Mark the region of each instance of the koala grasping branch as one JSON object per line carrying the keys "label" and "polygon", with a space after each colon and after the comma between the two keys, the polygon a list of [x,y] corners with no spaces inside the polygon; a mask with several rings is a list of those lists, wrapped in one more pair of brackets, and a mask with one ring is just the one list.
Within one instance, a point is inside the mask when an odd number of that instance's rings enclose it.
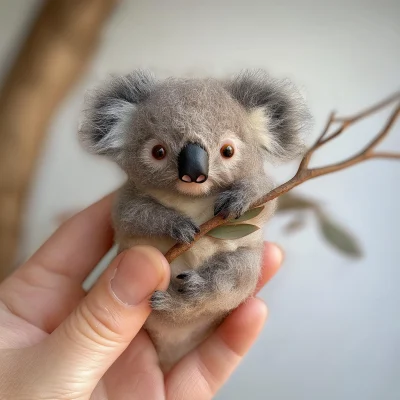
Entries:
{"label": "koala grasping branch", "polygon": [[[305,139],[309,132],[311,117],[305,102],[293,84],[285,80],[272,79],[265,71],[246,71],[230,79],[167,79],[159,82],[152,74],[137,70],[126,76],[113,78],[88,98],[79,132],[80,139],[89,152],[107,157],[116,162],[126,174],[127,180],[116,196],[112,214],[116,242],[120,252],[135,245],[152,245],[167,255],[171,268],[171,280],[167,291],[154,293],[149,302],[153,310],[144,326],[155,345],[163,370],[167,371],[185,354],[207,337],[227,314],[252,295],[257,284],[261,269],[263,242],[262,230],[258,229],[243,237],[223,241],[204,234],[214,227],[226,223],[226,218],[240,217],[256,204],[267,203],[261,212],[250,219],[252,225],[261,228],[273,215],[279,195],[306,180],[324,173],[324,169],[308,169],[308,162],[312,154],[323,139],[307,152]],[[273,163],[295,159],[304,156],[297,174],[292,180],[274,189]],[[272,162],[268,170],[264,169],[266,160]],[[339,164],[329,169],[342,168]]]}
{"label": "koala grasping branch", "polygon": [[[321,147],[340,135],[353,124],[363,119],[395,102],[399,103],[400,97],[400,93],[396,93],[373,106],[351,117],[335,117],[333,112],[329,117],[326,126],[315,143],[304,156],[294,177],[288,181],[274,189],[253,204],[251,208],[258,207],[272,200],[289,191],[300,184],[317,177],[344,169],[364,161],[375,158],[400,159],[400,153],[382,152],[378,152],[374,151],[377,145],[381,143],[394,125],[400,113],[400,104],[397,106],[384,127],[374,140],[369,143],[361,152],[350,158],[339,163],[323,167],[309,169],[308,166],[313,154]],[[195,242],[205,235],[211,230],[219,226],[226,224],[228,220],[218,215],[201,225],[199,233],[194,237],[194,241],[188,244],[177,244],[170,249],[165,255],[166,259],[170,262],[189,249]],[[334,132],[327,136],[330,128],[335,122],[341,124]]]}
{"label": "koala grasping branch", "polygon": [[[152,245],[164,253],[175,244],[192,244],[200,232],[199,226],[215,215],[239,217],[257,200],[273,189],[273,168],[265,169],[265,161],[281,162],[291,160],[303,155],[306,151],[305,138],[309,131],[310,114],[303,98],[291,82],[272,78],[265,71],[244,71],[231,79],[182,79],[170,78],[159,82],[151,73],[137,71],[125,76],[112,78],[88,97],[79,131],[79,138],[89,152],[108,157],[117,163],[126,174],[127,181],[118,192],[112,213],[115,239],[120,252],[135,245]],[[154,293],[150,301],[153,311],[144,326],[156,346],[162,368],[165,372],[178,360],[206,337],[228,313],[253,294],[261,271],[263,242],[262,231],[258,229],[246,237],[225,241],[210,237],[203,238],[171,263],[171,280],[167,291]],[[259,229],[272,215],[277,204],[271,200],[259,214],[251,218],[251,223]]]}

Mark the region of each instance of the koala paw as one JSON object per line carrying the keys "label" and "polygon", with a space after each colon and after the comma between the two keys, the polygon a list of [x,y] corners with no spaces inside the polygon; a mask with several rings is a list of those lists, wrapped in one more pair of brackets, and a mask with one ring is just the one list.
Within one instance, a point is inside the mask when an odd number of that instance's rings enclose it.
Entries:
{"label": "koala paw", "polygon": [[197,271],[190,270],[180,273],[177,277],[176,287],[176,291],[182,295],[189,298],[197,298],[204,294],[208,291],[208,284],[207,280],[202,277]]}
{"label": "koala paw", "polygon": [[250,204],[240,187],[239,188],[228,190],[221,193],[218,197],[215,204],[214,211],[214,215],[219,215],[226,219],[227,217],[234,218],[238,218],[249,208]]}
{"label": "koala paw", "polygon": [[182,243],[189,243],[193,241],[196,234],[200,232],[200,228],[190,219],[186,217],[181,216],[174,220],[170,232],[170,236],[175,240]]}
{"label": "koala paw", "polygon": [[176,279],[172,281],[167,291],[155,291],[150,300],[150,305],[153,310],[165,312],[169,314],[178,312],[180,310],[190,310],[197,306],[199,300],[201,300],[202,296],[208,294],[211,288],[210,283],[197,272],[192,270],[188,270],[183,272],[176,276]]}
{"label": "koala paw", "polygon": [[172,302],[172,298],[170,293],[169,292],[161,291],[155,291],[151,297],[150,301],[150,305],[153,310],[159,311],[163,311],[170,310],[171,308]]}

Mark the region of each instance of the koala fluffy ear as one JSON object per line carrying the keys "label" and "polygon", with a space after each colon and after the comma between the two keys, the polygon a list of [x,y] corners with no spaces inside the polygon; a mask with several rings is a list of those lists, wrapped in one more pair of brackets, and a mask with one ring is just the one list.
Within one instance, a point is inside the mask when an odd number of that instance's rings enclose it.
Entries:
{"label": "koala fluffy ear", "polygon": [[311,116],[304,100],[294,85],[289,80],[277,80],[272,78],[265,72],[261,70],[251,71],[247,70],[240,74],[228,83],[228,90],[234,98],[248,110],[252,129],[257,135],[257,139],[261,147],[267,151],[274,158],[285,161],[294,159],[303,154],[305,150],[305,137],[311,126]]}
{"label": "koala fluffy ear", "polygon": [[139,70],[124,76],[113,77],[101,87],[89,92],[85,103],[85,107],[78,131],[79,138],[85,149],[91,153],[103,155],[116,159],[125,143],[125,137],[129,130],[129,125],[137,105],[148,97],[156,83],[154,76],[150,73]]}

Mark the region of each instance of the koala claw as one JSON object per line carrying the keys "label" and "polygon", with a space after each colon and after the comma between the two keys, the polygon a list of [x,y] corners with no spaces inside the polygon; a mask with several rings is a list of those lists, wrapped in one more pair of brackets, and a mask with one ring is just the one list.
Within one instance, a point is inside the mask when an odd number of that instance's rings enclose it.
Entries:
{"label": "koala claw", "polygon": [[171,233],[171,237],[175,240],[179,242],[189,243],[193,241],[196,234],[200,232],[200,228],[193,222],[189,218],[185,218],[180,221],[172,228]]}
{"label": "koala claw", "polygon": [[202,277],[201,277],[199,273],[195,271],[186,271],[176,276],[179,281],[177,283],[177,289],[176,287],[177,292],[190,297],[196,297],[205,292],[207,288],[207,281]]}
{"label": "koala claw", "polygon": [[219,215],[224,219],[228,218],[228,217],[230,213],[228,210],[227,204],[225,203],[215,208],[214,215]]}
{"label": "koala claw", "polygon": [[156,311],[164,310],[168,309],[171,300],[171,296],[168,292],[160,291],[155,291],[151,297],[150,301],[150,305],[153,310],[158,310]]}
{"label": "koala claw", "polygon": [[245,212],[248,207],[248,205],[240,194],[240,192],[232,191],[222,193],[219,199],[217,200],[214,211],[214,215],[220,215],[225,219],[229,217],[237,219]]}
{"label": "koala claw", "polygon": [[171,284],[167,291],[155,291],[151,297],[150,301],[150,305],[153,311],[158,311],[169,314],[176,313],[178,309],[183,308],[187,311],[190,304],[195,305],[205,294],[209,293],[210,286],[208,281],[201,276],[197,271],[188,270],[177,275],[175,281],[170,283]]}

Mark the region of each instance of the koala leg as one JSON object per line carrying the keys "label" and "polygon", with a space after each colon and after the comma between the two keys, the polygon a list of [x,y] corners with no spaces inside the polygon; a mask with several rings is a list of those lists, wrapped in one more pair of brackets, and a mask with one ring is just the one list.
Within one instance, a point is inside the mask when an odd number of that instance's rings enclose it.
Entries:
{"label": "koala leg", "polygon": [[242,247],[232,252],[226,252],[214,255],[201,266],[195,270],[188,270],[181,273],[172,280],[170,286],[166,292],[156,291],[151,299],[152,309],[167,314],[173,320],[191,320],[202,315],[219,314],[223,312],[228,312],[239,305],[243,301],[254,291],[260,274],[262,253],[260,249]]}
{"label": "koala leg", "polygon": [[153,311],[146,323],[146,328],[156,348],[162,369],[166,372],[181,358],[204,340],[219,324],[230,311],[239,305],[254,292],[259,276],[261,268],[261,249],[242,247],[233,252],[226,252],[214,255],[196,270],[189,270],[179,274],[172,282],[166,292],[156,291],[152,297],[151,302]]}

